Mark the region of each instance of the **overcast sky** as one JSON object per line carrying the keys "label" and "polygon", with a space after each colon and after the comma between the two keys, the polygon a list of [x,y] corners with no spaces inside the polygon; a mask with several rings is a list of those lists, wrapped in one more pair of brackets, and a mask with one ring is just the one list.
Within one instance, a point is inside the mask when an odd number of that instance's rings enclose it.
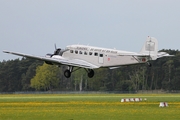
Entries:
{"label": "overcast sky", "polygon": [[150,36],[157,38],[159,43],[159,49],[170,49],[179,50],[180,46],[180,0],[0,0],[0,61],[19,58],[13,55],[3,53],[2,50],[8,50],[12,51],[44,56],[47,53],[54,53],[54,44],[61,48],[65,48],[67,45],[76,44],[82,44],[116,49],[130,51],[139,52],[147,37]]}

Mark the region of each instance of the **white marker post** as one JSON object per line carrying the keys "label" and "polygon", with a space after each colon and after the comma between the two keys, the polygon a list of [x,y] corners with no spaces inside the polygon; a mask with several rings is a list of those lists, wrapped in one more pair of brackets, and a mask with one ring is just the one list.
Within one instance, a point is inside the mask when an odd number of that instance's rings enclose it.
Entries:
{"label": "white marker post", "polygon": [[160,102],[159,108],[160,107],[168,107],[168,103],[166,102]]}

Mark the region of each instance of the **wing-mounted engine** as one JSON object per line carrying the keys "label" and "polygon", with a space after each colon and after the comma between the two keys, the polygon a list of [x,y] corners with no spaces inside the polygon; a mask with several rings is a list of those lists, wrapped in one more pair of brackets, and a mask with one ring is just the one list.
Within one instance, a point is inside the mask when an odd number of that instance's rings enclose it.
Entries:
{"label": "wing-mounted engine", "polygon": [[[50,58],[54,55],[52,54],[46,54],[46,56],[44,57]],[[45,61],[46,64],[53,65],[53,63],[48,61]]]}
{"label": "wing-mounted engine", "polygon": [[46,54],[45,58],[46,57],[50,58],[54,55],[52,54]]}

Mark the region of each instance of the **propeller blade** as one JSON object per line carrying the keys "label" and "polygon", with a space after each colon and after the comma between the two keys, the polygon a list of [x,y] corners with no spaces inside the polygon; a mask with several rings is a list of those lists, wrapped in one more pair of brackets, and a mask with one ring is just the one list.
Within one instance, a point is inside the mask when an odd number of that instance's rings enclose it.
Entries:
{"label": "propeller blade", "polygon": [[55,48],[56,51],[57,49],[56,44],[54,44]]}

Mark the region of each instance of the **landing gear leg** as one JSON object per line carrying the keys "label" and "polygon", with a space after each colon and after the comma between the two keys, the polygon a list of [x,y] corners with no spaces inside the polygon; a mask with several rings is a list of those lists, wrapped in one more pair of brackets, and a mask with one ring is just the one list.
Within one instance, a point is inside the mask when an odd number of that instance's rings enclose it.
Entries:
{"label": "landing gear leg", "polygon": [[69,78],[71,75],[73,68],[72,66],[69,66],[67,70],[64,71],[64,76],[67,78]]}

